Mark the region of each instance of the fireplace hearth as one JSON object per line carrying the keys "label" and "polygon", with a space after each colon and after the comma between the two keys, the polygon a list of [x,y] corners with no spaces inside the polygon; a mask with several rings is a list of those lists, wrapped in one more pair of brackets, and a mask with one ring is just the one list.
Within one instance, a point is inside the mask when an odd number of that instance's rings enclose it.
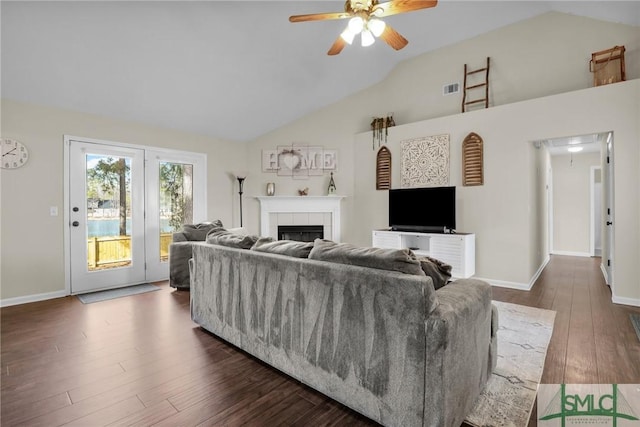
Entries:
{"label": "fireplace hearth", "polygon": [[312,242],[317,238],[324,239],[324,229],[323,225],[280,225],[278,228],[278,240],[292,240],[304,242]]}

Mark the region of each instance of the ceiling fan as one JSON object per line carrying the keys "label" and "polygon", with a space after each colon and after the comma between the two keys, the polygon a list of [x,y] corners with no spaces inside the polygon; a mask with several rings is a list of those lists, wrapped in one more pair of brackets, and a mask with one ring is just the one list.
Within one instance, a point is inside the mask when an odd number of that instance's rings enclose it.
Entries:
{"label": "ceiling fan", "polygon": [[300,15],[294,15],[289,18],[290,22],[301,22],[327,20],[350,19],[347,26],[328,51],[328,55],[337,55],[342,51],[346,44],[351,44],[356,35],[360,34],[362,46],[369,46],[375,42],[375,37],[379,37],[397,51],[403,48],[409,43],[404,37],[384,22],[381,18],[389,16],[437,6],[437,0],[392,0],[382,3],[377,0],[346,0],[343,12],[323,13]]}

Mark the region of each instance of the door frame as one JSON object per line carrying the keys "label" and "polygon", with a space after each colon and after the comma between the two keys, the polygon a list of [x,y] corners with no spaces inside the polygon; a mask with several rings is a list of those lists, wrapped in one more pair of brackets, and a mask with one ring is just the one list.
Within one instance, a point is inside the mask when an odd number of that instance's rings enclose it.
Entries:
{"label": "door frame", "polygon": [[[602,255],[602,233],[600,233],[601,244],[600,251],[600,255],[596,255],[595,241],[596,227],[602,227],[602,207],[603,203],[602,198],[602,171],[601,166],[591,166],[590,169],[590,256],[593,257]],[[595,181],[596,171],[600,171],[601,178],[600,179],[600,205],[596,207],[595,198],[596,181]],[[601,217],[600,223],[596,223],[596,209],[600,209]]]}
{"label": "door frame", "polygon": [[[186,152],[175,150],[158,149],[154,147],[148,147],[145,153],[145,184],[147,189],[158,188],[159,184],[159,176],[150,173],[152,167],[155,171],[160,162],[165,162],[191,164],[194,166],[193,177],[193,182],[205,183],[193,188],[193,198],[194,202],[193,219],[194,224],[207,220],[206,186],[206,155],[198,153]],[[156,249],[160,243],[159,239],[160,233],[159,223],[157,219],[151,220],[149,215],[145,215],[145,230],[150,232],[151,236],[145,239],[148,249],[145,255],[146,272],[148,281],[166,280],[161,272],[163,268],[161,263],[155,261],[154,256],[151,252],[152,245]],[[149,213],[159,210],[158,192],[148,192],[145,198],[145,212]],[[167,279],[169,273],[167,261]]]}
{"label": "door frame", "polygon": [[[201,190],[196,194],[194,192],[194,198],[205,196],[205,201],[208,193],[206,176],[208,175],[207,162],[207,154],[201,153],[136,144],[70,135],[64,134],[63,139],[63,221],[64,226],[63,237],[64,269],[65,295],[71,295],[71,242],[70,231],[71,217],[70,212],[71,208],[70,187],[70,141],[75,141],[106,145],[117,147],[137,149],[143,150],[145,154],[145,186],[147,186],[147,160],[150,155],[165,155],[172,158],[185,158],[185,154],[196,156],[200,156],[201,162],[199,163],[204,173],[205,179],[200,180]],[[207,217],[207,202],[202,205],[201,215],[197,217],[194,210],[194,223],[205,221]],[[145,200],[145,216],[149,205],[148,200]]]}
{"label": "door frame", "polygon": [[[606,200],[603,196],[603,205],[606,213],[603,212],[604,229],[607,233],[603,233],[602,239],[607,239],[607,253],[602,252],[601,261],[601,267],[606,283],[611,287],[612,297],[615,295],[615,228],[616,224],[615,215],[615,175],[614,170],[615,166],[614,157],[614,132],[610,131],[601,133],[604,147],[602,178],[603,182],[603,191],[606,184]],[[605,224],[610,221],[611,225]],[[606,265],[608,260],[610,265]]]}

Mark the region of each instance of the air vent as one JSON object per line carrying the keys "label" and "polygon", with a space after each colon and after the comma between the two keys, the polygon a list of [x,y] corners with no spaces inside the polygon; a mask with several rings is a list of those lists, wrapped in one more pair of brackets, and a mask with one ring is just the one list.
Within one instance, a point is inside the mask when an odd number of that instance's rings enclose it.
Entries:
{"label": "air vent", "polygon": [[458,93],[459,91],[459,83],[455,82],[457,83],[453,83],[446,85],[443,86],[443,96],[449,95],[451,94]]}

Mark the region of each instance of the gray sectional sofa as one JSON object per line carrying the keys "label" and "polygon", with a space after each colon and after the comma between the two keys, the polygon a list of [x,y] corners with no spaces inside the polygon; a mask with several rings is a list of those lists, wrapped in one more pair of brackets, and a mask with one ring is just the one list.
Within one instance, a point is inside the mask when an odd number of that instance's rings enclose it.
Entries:
{"label": "gray sectional sofa", "polygon": [[333,258],[324,248],[306,258],[229,247],[202,242],[193,244],[193,257],[190,262],[191,276],[191,313],[193,320],[207,330],[287,374],[383,425],[406,426],[459,426],[472,407],[495,367],[497,354],[497,310],[491,305],[491,290],[487,283],[472,279],[457,280],[435,291],[431,278],[422,274],[410,274],[319,259]]}

